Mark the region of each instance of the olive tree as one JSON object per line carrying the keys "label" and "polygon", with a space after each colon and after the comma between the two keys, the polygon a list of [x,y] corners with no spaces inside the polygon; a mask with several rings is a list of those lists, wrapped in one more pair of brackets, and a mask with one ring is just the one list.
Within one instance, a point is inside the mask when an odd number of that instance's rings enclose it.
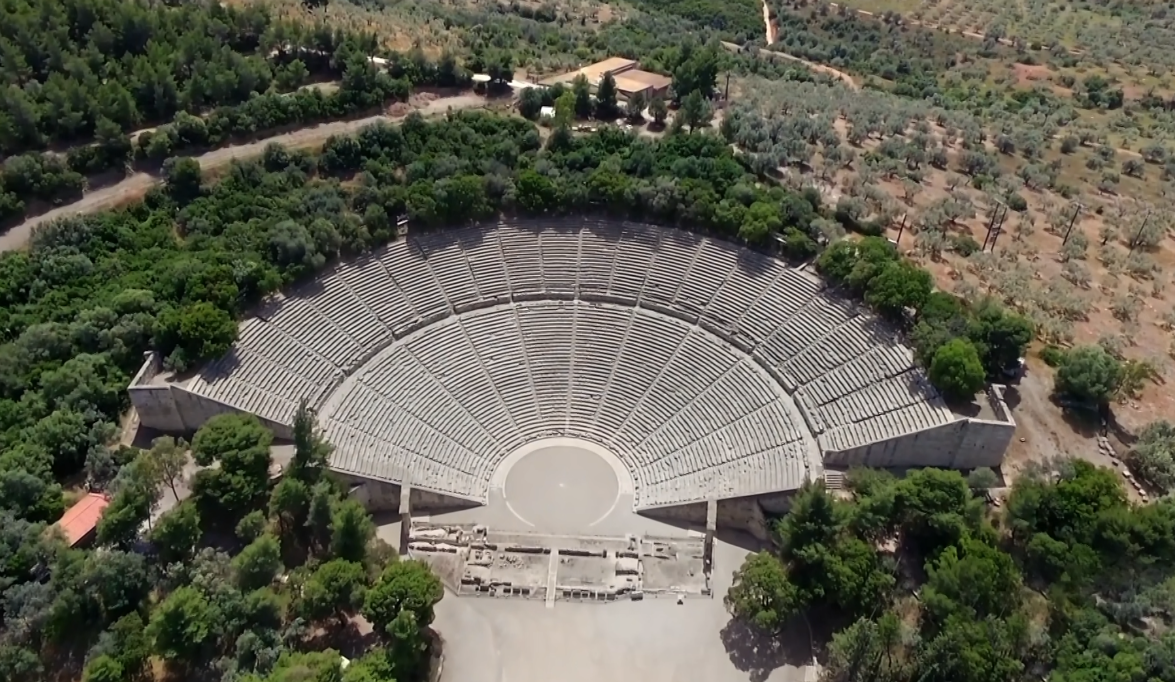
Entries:
{"label": "olive tree", "polygon": [[1077,347],[1071,350],[1062,357],[1055,379],[1054,391],[1078,400],[1101,405],[1107,404],[1118,389],[1121,379],[1122,370],[1120,361],[1099,345]]}

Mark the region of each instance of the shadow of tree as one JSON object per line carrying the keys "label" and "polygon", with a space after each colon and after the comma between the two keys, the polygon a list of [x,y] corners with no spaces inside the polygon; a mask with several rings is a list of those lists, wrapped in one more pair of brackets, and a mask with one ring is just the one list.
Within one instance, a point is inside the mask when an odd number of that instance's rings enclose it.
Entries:
{"label": "shadow of tree", "polygon": [[350,659],[359,658],[379,645],[380,640],[370,624],[362,616],[354,615],[343,620],[333,619],[321,627],[317,628],[303,644],[307,650],[320,651],[332,648]]}
{"label": "shadow of tree", "polygon": [[720,636],[731,662],[739,671],[748,673],[751,682],[764,682],[773,671],[784,666],[806,666],[811,664],[813,656],[808,629],[802,618],[797,617],[788,622],[780,632],[771,633],[765,632],[738,618],[732,618],[720,632]]}

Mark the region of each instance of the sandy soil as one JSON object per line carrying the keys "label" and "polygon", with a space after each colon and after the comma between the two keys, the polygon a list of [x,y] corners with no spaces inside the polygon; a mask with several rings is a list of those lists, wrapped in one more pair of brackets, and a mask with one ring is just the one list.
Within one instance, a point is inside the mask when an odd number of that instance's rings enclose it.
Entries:
{"label": "sandy soil", "polygon": [[[86,194],[78,201],[30,218],[0,235],[0,251],[24,248],[36,226],[58,218],[110,209],[142,197],[149,189],[160,181],[156,176],[145,173],[136,173],[115,184]],[[405,111],[396,115],[379,115],[358,119],[325,123],[247,143],[219,148],[195,157],[205,170],[225,165],[233,160],[258,156],[268,144],[275,143],[294,148],[306,148],[321,145],[329,136],[352,133],[363,127],[378,122],[394,122],[402,119],[409,112]],[[439,97],[412,109],[426,116],[442,114],[449,110],[475,108],[487,105],[485,98],[471,93],[447,97]]]}

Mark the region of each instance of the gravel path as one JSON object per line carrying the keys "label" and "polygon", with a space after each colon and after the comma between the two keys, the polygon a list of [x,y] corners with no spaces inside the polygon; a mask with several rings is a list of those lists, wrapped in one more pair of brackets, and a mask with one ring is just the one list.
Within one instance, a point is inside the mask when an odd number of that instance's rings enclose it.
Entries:
{"label": "gravel path", "polygon": [[[41,224],[58,218],[95,212],[114,207],[144,194],[161,179],[149,173],[135,173],[115,184],[87,193],[78,201],[30,218],[0,234],[0,252],[23,248],[28,242],[34,228]],[[329,122],[277,135],[252,142],[215,149],[196,157],[202,168],[209,169],[224,165],[235,159],[247,158],[260,155],[268,144],[277,143],[287,147],[311,147],[322,144],[329,136],[352,133],[368,125],[379,122],[394,122],[402,120],[404,116],[377,115],[359,119]],[[483,97],[471,94],[438,98],[415,110],[426,116],[442,114],[451,108],[455,110],[482,107],[487,102]]]}

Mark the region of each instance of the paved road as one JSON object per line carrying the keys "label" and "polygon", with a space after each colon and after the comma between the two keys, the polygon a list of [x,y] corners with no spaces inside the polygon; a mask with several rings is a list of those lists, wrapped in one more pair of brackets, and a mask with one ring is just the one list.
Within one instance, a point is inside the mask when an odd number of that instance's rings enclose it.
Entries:
{"label": "paved road", "polygon": [[[28,242],[34,228],[43,223],[67,216],[96,212],[116,206],[127,200],[141,196],[161,180],[157,177],[147,173],[136,173],[115,184],[87,193],[78,201],[30,218],[0,235],[0,252],[23,248]],[[397,122],[405,117],[378,115],[359,119],[329,122],[243,144],[218,148],[196,157],[202,168],[212,168],[226,164],[235,159],[259,156],[268,144],[276,143],[289,147],[307,147],[319,144],[332,135],[349,134],[376,122]],[[482,97],[470,93],[455,96],[438,98],[415,110],[425,116],[442,114],[451,109],[455,110],[482,107],[487,101]]]}

